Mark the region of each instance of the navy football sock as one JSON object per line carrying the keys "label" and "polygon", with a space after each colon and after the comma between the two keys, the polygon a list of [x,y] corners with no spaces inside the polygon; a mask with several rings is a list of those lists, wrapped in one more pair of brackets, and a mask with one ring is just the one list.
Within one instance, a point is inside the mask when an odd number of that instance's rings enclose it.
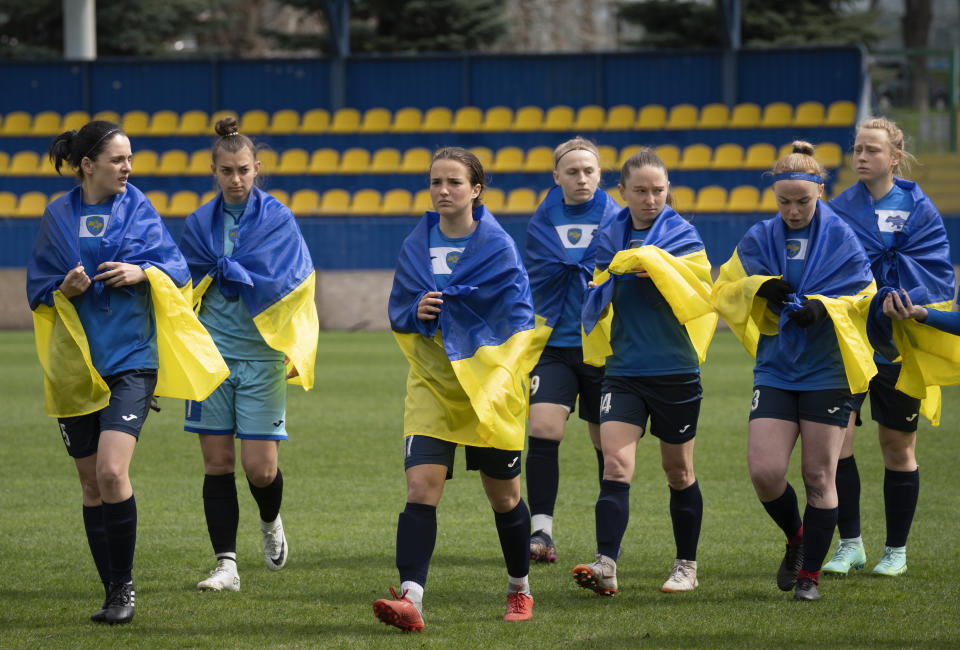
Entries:
{"label": "navy football sock", "polygon": [[887,531],[885,545],[892,547],[901,547],[906,545],[909,532],[915,514],[919,493],[919,469],[908,472],[897,471],[885,469],[883,489]]}
{"label": "navy football sock", "polygon": [[762,503],[768,514],[781,529],[789,539],[795,537],[801,528],[802,524],[795,492],[791,485],[787,483],[784,493],[774,500]]}
{"label": "navy football sock", "polygon": [[600,493],[595,509],[597,552],[611,558],[617,558],[621,544],[629,519],[629,499],[630,483],[602,479]]}
{"label": "navy football sock", "polygon": [[854,455],[839,459],[836,474],[836,485],[838,496],[838,519],[837,526],[840,537],[846,539],[859,537],[861,533],[860,526],[860,478]]}
{"label": "navy football sock", "polygon": [[516,506],[511,510],[505,513],[494,512],[496,526],[504,559],[509,577],[522,578],[528,575],[530,562],[530,513],[525,502],[521,498]]}
{"label": "navy football sock", "polygon": [[203,500],[205,517],[209,536],[215,554],[219,557],[224,554],[232,554],[235,559],[239,511],[235,474],[231,472],[223,475],[205,475],[203,486]]}
{"label": "navy football sock", "polygon": [[101,581],[104,585],[105,590],[108,590],[109,580],[109,568],[110,564],[103,510],[103,505],[98,506],[83,506],[83,520],[89,547]]}
{"label": "navy football sock", "polygon": [[129,499],[115,504],[103,502],[104,521],[109,553],[109,580],[110,584],[128,583],[132,581],[132,569],[136,542],[137,514],[135,498],[132,494]]}
{"label": "navy football sock", "polygon": [[436,506],[408,502],[403,512],[399,514],[396,541],[396,562],[401,582],[411,581],[425,587],[430,560],[435,546],[437,530]]}
{"label": "navy football sock", "polygon": [[540,514],[552,516],[558,490],[559,478],[558,453],[559,441],[543,439],[529,436],[529,449],[526,460],[526,483],[530,512],[535,515]]}
{"label": "navy football sock", "polygon": [[829,549],[830,544],[837,521],[837,508],[822,509],[814,507],[808,504],[805,508],[803,523],[803,545],[804,549],[803,570],[817,576]]}
{"label": "navy football sock", "polygon": [[250,490],[258,506],[260,513],[260,519],[264,522],[269,523],[275,521],[279,513],[282,500],[283,486],[283,478],[279,467],[274,480],[271,484],[261,488],[256,486],[248,480]]}
{"label": "navy football sock", "polygon": [[697,480],[692,484],[683,490],[676,490],[670,487],[670,511],[677,553],[676,558],[686,560],[695,560],[702,520],[703,508],[702,496]]}

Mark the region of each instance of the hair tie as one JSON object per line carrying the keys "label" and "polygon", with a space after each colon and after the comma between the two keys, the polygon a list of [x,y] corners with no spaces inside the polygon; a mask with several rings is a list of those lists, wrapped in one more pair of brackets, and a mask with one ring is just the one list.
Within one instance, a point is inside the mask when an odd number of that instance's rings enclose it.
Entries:
{"label": "hair tie", "polygon": [[822,178],[818,175],[802,172],[781,172],[773,175],[773,182],[784,180],[803,180],[813,182],[817,184],[823,184]]}
{"label": "hair tie", "polygon": [[240,135],[239,131],[235,131],[226,134],[223,136],[221,137],[227,137],[236,136]]}
{"label": "hair tie", "polygon": [[[559,156],[557,158],[555,162],[555,169],[556,169],[561,159],[570,152],[579,150],[583,151],[587,151],[596,155],[593,151],[584,147],[576,146],[565,151]],[[599,157],[597,158],[599,163]]]}

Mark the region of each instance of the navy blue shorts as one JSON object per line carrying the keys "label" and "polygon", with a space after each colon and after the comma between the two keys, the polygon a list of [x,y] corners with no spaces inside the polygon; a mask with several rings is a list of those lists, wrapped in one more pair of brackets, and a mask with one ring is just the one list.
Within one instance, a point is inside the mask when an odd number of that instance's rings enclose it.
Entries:
{"label": "navy blue shorts", "polygon": [[[902,393],[895,388],[901,368],[900,364],[877,364],[878,372],[871,380],[869,386],[871,413],[872,419],[881,425],[894,430],[910,433],[916,432],[918,424],[921,400]],[[859,413],[867,393],[860,393],[854,396],[853,408]],[[861,424],[858,416],[857,424]]]}
{"label": "navy blue shorts", "polygon": [[764,386],[755,386],[752,399],[749,419],[768,418],[799,423],[800,420],[804,420],[843,427],[847,426],[853,405],[853,397],[848,389],[800,390],[790,390]]}
{"label": "navy blue shorts", "polygon": [[148,414],[157,379],[157,371],[152,369],[126,371],[103,377],[111,392],[109,404],[99,411],[81,416],[58,419],[60,430],[69,455],[74,458],[84,458],[97,453],[100,433],[105,430],[115,430],[127,433],[137,438]]}
{"label": "navy blue shorts", "polygon": [[[404,438],[404,466],[405,470],[418,465],[429,464],[445,465],[448,469],[446,479],[452,479],[455,453],[458,444],[425,435],[411,435]],[[517,477],[521,470],[521,452],[484,447],[464,446],[467,470],[479,470],[490,478],[507,480]]]}
{"label": "navy blue shorts", "polygon": [[682,444],[694,438],[696,433],[702,394],[700,376],[697,372],[684,374],[643,377],[605,377],[602,384],[601,413],[601,423],[610,421],[623,422],[646,429],[648,417],[652,434],[664,442],[672,444]]}
{"label": "navy blue shorts", "polygon": [[530,392],[530,404],[545,403],[563,405],[572,413],[579,394],[579,418],[590,423],[599,423],[600,398],[603,369],[583,363],[582,348],[566,348],[549,346],[544,349],[536,366],[531,373]]}

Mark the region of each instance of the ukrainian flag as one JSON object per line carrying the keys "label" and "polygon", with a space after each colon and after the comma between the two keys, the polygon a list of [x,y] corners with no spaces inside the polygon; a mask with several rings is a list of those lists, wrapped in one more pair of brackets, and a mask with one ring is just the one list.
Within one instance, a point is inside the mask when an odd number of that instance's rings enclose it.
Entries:
{"label": "ukrainian flag", "polygon": [[613,319],[613,305],[614,281],[638,268],[643,269],[670,306],[677,320],[684,326],[702,365],[719,319],[710,302],[712,283],[710,273],[711,267],[698,230],[667,205],[653,222],[643,246],[626,250],[632,230],[632,221],[629,208],[624,208],[600,231],[594,278],[597,287],[588,289],[584,301],[582,320],[584,361],[595,366],[603,366],[607,357],[611,355],[610,332]]}
{"label": "ukrainian flag", "polygon": [[437,291],[429,255],[429,231],[439,220],[439,214],[428,211],[402,245],[388,306],[391,328],[410,365],[404,419],[404,435],[426,435],[461,444],[511,450],[523,450],[527,402],[527,378],[540,352],[534,346],[534,311],[527,275],[514,242],[483,205],[473,211],[477,226],[443,290],[441,312],[436,320],[420,321],[416,314],[420,299],[427,291]]}
{"label": "ukrainian flag", "polygon": [[[189,274],[184,260],[152,205],[135,186],[128,184],[125,192],[116,196],[110,220],[100,248],[100,260],[135,264],[144,268],[149,283],[156,321],[159,368],[156,395],[200,401],[208,396],[230,372],[209,335],[197,319],[190,306]],[[81,187],[77,187],[48,205],[42,220],[34,252],[28,267],[27,292],[33,312],[36,346],[43,372],[47,414],[52,417],[73,417],[98,411],[109,403],[110,391],[92,363],[87,337],[74,305],[57,288],[68,271],[75,267],[80,257],[77,245],[78,216],[81,209]],[[93,291],[98,300],[108,303],[109,290],[96,281],[87,291]]]}
{"label": "ukrainian flag", "polygon": [[313,385],[319,333],[319,323],[315,300],[315,272],[311,256],[293,215],[289,209],[271,195],[253,187],[239,224],[234,251],[229,257],[223,255],[223,235],[222,192],[187,218],[181,244],[192,277],[194,308],[199,313],[202,296],[214,280],[225,297],[241,297],[259,332],[270,347],[285,354],[289,363],[299,374],[289,382],[309,390]]}

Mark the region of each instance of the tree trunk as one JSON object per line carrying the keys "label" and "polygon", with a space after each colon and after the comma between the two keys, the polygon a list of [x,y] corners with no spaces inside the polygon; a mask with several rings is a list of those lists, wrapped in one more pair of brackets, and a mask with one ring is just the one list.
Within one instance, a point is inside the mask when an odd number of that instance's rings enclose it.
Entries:
{"label": "tree trunk", "polygon": [[[905,11],[901,21],[904,46],[908,49],[924,49],[928,47],[928,41],[932,18],[932,0],[905,0]],[[908,58],[911,95],[911,104],[915,109],[925,112],[929,109],[929,94],[930,82],[927,67],[927,56],[920,54],[910,54]]]}

